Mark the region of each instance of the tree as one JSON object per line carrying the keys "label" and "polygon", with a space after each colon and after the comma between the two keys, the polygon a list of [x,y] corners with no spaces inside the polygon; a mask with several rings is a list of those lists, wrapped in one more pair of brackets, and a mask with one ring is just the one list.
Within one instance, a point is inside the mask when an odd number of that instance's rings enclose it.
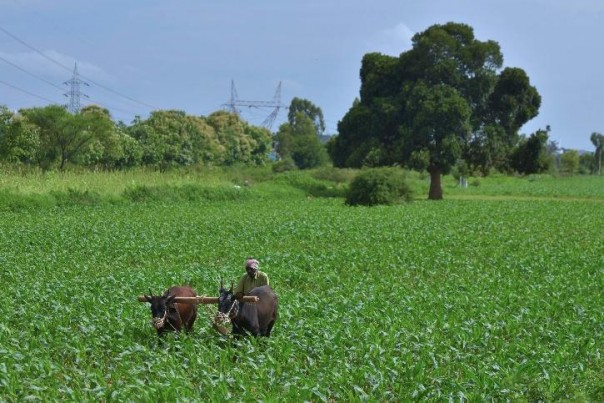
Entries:
{"label": "tree", "polygon": [[[405,108],[412,120],[402,127],[401,148],[403,159],[408,161],[413,159],[412,153],[425,152],[428,156],[428,164],[427,168],[431,177],[429,192],[429,199],[434,200],[442,199],[441,174],[447,173],[461,155],[461,149],[470,130],[470,122],[471,110],[466,100],[455,88],[445,85],[438,85],[430,87],[424,84],[419,84],[414,86],[407,98],[408,104]],[[412,147],[405,147],[408,143]]]}
{"label": "tree", "polygon": [[219,111],[210,115],[207,119],[207,123],[215,130],[219,143],[225,149],[223,163],[229,165],[240,163],[255,165],[261,165],[267,163],[269,154],[272,149],[272,135],[269,130],[265,128],[252,126],[240,119],[237,115],[229,113],[225,111]]}
{"label": "tree", "polygon": [[448,23],[443,25],[434,25],[412,37],[412,48],[396,58],[375,53],[365,55],[362,61],[360,98],[338,124],[338,136],[329,143],[329,151],[335,166],[352,167],[398,164],[412,168],[420,167],[429,170],[432,180],[428,199],[442,199],[441,175],[448,172],[459,156],[486,173],[491,167],[506,166],[512,149],[518,140],[517,130],[537,113],[541,99],[523,71],[517,68],[507,68],[500,72],[503,60],[499,45],[493,41],[480,41],[474,38],[473,28],[464,24]]}
{"label": "tree", "polygon": [[594,155],[595,159],[596,167],[598,175],[601,175],[602,159],[602,155],[604,148],[604,135],[596,132],[593,132],[590,137],[592,144],[596,147]]}
{"label": "tree", "polygon": [[466,156],[474,166],[482,171],[486,175],[491,168],[503,171],[508,169],[508,156],[519,139],[518,130],[528,121],[537,115],[541,102],[541,98],[536,89],[531,85],[528,77],[522,69],[516,68],[506,68],[498,75],[494,90],[490,95],[482,116],[483,120],[473,134]]}
{"label": "tree", "polygon": [[260,165],[268,162],[268,155],[271,150],[272,137],[270,132],[264,128],[252,126],[243,121],[236,115],[223,111],[218,111],[206,117],[188,115],[182,111],[153,111],[146,121],[138,117],[128,129],[128,133],[141,144],[142,152],[142,163],[164,169],[171,167],[184,166],[195,164],[208,165],[231,165],[237,163]]}
{"label": "tree", "polygon": [[[319,136],[319,130],[324,130],[323,116],[320,108],[313,105],[310,101],[294,98],[290,106],[290,110],[288,118],[288,122],[281,125],[276,135],[276,150],[281,159],[292,159],[297,167],[301,169],[307,169],[317,167],[326,164],[329,160],[326,147],[321,142]],[[292,111],[297,111],[293,114],[292,115]]]}
{"label": "tree", "polygon": [[114,163],[120,156],[124,152],[121,148],[120,139],[115,125],[112,120],[108,110],[96,105],[88,105],[80,110],[78,114],[74,115],[74,120],[78,121],[82,131],[90,138],[82,145],[81,151],[74,157],[72,162],[77,162],[83,165],[92,166],[101,166],[106,169],[110,169],[114,167]]}
{"label": "tree", "polygon": [[560,163],[562,172],[567,173],[565,174],[573,175],[577,173],[579,166],[580,159],[579,154],[577,150],[566,150],[560,157]]}
{"label": "tree", "polygon": [[40,142],[39,136],[35,126],[28,122],[19,114],[13,114],[8,108],[0,106],[0,159],[13,163],[34,163],[36,155],[39,152]]}
{"label": "tree", "polygon": [[290,104],[288,112],[288,122],[291,126],[295,126],[296,122],[300,115],[308,117],[313,122],[317,135],[319,136],[323,134],[325,130],[325,124],[322,109],[311,102],[311,101],[294,97]]}
{"label": "tree", "polygon": [[548,130],[538,130],[527,138],[523,137],[515,148],[511,156],[511,164],[513,169],[522,174],[528,174],[541,173],[547,171],[551,162],[547,150],[548,134]]}

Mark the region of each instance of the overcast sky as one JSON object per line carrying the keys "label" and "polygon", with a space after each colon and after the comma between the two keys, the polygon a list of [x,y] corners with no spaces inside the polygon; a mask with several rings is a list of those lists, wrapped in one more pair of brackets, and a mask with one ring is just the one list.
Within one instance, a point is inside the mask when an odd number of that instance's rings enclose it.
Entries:
{"label": "overcast sky", "polygon": [[[397,56],[410,48],[410,36],[433,25],[452,21],[469,24],[480,41],[495,40],[501,45],[505,67],[519,67],[525,70],[543,98],[539,115],[523,127],[521,132],[528,134],[551,125],[551,138],[564,148],[594,150],[589,138],[593,131],[604,133],[604,0],[285,0],[228,0],[214,1],[192,0],[0,0],[0,104],[12,109],[68,102],[63,93],[70,89],[62,83],[71,78],[75,61],[84,82],[82,104],[95,103],[107,107],[114,118],[129,124],[136,114],[146,118],[152,109],[179,109],[195,115],[207,115],[227,104],[231,97],[231,81],[235,83],[238,101],[261,101],[274,104],[277,87],[281,83],[281,104],[288,105],[293,97],[308,99],[323,110],[328,134],[336,133],[338,124],[352,104],[360,89],[359,68],[364,53],[376,52]],[[253,124],[262,124],[273,108],[241,106],[241,116]],[[273,132],[286,118],[287,110],[281,109],[273,126]]]}

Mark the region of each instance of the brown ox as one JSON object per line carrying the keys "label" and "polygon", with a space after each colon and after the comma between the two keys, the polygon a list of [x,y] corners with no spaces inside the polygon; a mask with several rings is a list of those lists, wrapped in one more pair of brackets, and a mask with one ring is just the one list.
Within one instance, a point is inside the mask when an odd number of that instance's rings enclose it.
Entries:
{"label": "brown ox", "polygon": [[167,331],[179,331],[183,328],[190,333],[197,316],[197,306],[193,304],[174,303],[174,297],[194,297],[197,295],[195,290],[188,286],[175,286],[170,288],[161,296],[152,296],[154,295],[145,296],[145,300],[150,303],[152,318],[152,324],[160,336]]}

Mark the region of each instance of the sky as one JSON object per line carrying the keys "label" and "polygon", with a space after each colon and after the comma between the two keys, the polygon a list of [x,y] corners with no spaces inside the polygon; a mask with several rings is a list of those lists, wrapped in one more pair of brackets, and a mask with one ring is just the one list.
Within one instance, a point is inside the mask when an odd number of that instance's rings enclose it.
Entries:
{"label": "sky", "polygon": [[294,97],[310,100],[323,111],[327,134],[337,134],[337,125],[359,95],[360,84],[359,72],[363,55],[374,52],[395,56],[410,49],[412,36],[435,24],[451,22],[464,23],[473,27],[476,40],[499,42],[505,66],[524,69],[542,97],[539,115],[521,128],[521,133],[528,134],[550,125],[550,138],[563,148],[593,151],[591,132],[604,133],[604,1],[600,0],[257,0],[228,0],[214,1],[192,0],[0,0],[0,104],[15,110],[54,103],[67,104],[70,87],[64,83],[72,78],[75,63],[80,77],[81,105],[97,104],[109,109],[114,119],[130,124],[136,115],[146,118],[153,109],[173,109],[204,116],[229,106],[234,85],[240,115],[251,124],[260,125],[280,105],[272,130],[287,120],[287,107]]}

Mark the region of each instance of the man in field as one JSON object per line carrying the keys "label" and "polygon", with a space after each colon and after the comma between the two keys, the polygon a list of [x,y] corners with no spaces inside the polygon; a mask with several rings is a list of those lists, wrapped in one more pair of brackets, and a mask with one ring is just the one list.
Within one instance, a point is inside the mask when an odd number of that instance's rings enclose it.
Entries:
{"label": "man in field", "polygon": [[253,288],[265,285],[269,285],[269,279],[266,273],[259,271],[259,261],[250,257],[245,261],[246,274],[241,277],[236,287],[234,288],[233,293],[238,300],[249,293]]}

